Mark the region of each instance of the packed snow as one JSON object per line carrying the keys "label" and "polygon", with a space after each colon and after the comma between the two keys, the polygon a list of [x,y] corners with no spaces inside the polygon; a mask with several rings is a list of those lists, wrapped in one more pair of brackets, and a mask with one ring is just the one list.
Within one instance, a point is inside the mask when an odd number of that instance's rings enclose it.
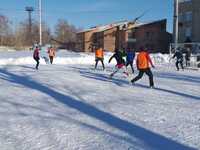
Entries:
{"label": "packed snow", "polygon": [[151,55],[156,67],[153,71],[156,89],[148,89],[148,79],[145,77],[133,86],[129,82],[132,77],[136,76],[137,72],[133,75],[127,78],[120,72],[111,80],[108,78],[113,69],[115,62],[108,64],[107,62],[112,53],[107,53],[105,57],[106,71],[101,71],[101,63],[96,71],[94,68],[94,54],[78,53],[67,51],[61,51],[57,53],[54,65],[46,64],[42,58],[39,70],[34,70],[35,62],[32,58],[32,51],[21,51],[17,52],[11,51],[9,52],[0,52],[0,113],[0,149],[3,150],[191,150],[200,149],[200,71],[190,70],[176,71],[173,63],[169,63],[170,57],[166,55],[159,54]]}

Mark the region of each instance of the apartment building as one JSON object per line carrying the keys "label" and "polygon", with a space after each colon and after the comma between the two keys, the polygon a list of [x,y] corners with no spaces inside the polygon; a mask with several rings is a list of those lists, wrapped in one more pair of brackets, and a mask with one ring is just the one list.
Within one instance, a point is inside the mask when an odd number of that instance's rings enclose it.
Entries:
{"label": "apartment building", "polygon": [[196,42],[200,42],[200,6],[200,0],[179,0],[179,6],[178,22],[179,20],[178,39],[179,43],[181,43],[189,41]]}

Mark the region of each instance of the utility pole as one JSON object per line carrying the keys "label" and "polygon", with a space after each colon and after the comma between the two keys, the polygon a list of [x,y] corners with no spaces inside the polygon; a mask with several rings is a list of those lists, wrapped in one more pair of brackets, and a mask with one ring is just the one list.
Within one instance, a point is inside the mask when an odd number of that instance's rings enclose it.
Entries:
{"label": "utility pole", "polygon": [[175,28],[174,35],[175,33],[174,37],[175,51],[178,47],[178,38],[179,34],[178,36],[179,30],[178,32],[179,25],[178,21],[179,22],[178,16],[179,14],[179,0],[174,0],[175,13],[174,16]]}
{"label": "utility pole", "polygon": [[42,46],[42,0],[39,0],[39,32],[40,42],[40,46]]}
{"label": "utility pole", "polygon": [[33,7],[26,7],[25,10],[26,11],[28,12],[28,17],[29,23],[28,32],[29,40],[29,44],[32,44],[32,19],[31,15],[34,10]]}

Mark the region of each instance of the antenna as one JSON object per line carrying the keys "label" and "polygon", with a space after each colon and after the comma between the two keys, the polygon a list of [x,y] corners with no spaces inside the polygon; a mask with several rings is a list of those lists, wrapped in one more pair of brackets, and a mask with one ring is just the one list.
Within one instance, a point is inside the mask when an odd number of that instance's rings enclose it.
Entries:
{"label": "antenna", "polygon": [[138,20],[147,14],[151,9],[149,9],[145,11],[140,15],[134,19],[131,23],[134,23],[132,24],[136,23],[137,19]]}

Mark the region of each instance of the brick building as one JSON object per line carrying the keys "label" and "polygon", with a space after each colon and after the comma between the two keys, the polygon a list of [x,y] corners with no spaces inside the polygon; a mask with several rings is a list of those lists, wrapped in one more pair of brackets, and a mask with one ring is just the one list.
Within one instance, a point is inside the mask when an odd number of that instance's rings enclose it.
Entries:
{"label": "brick building", "polygon": [[96,28],[87,29],[89,30],[82,31],[78,33],[77,34],[77,39],[76,50],[78,51],[85,52],[89,52],[91,51],[90,48],[93,43],[93,39],[92,39],[94,35],[94,33],[98,32],[97,31],[97,28],[95,27]]}
{"label": "brick building", "polygon": [[125,40],[123,39],[122,38],[122,27],[128,23],[129,22],[123,21],[124,22],[119,22],[103,26],[94,27],[90,29],[82,31],[77,33],[77,50],[79,51],[83,51],[88,52],[92,51],[91,47],[93,46],[91,45],[97,45],[102,47],[106,50],[110,51],[114,51],[116,48],[120,48],[121,44],[120,43]]}
{"label": "brick building", "polygon": [[107,25],[93,28],[77,33],[77,48],[79,51],[83,51],[88,52],[92,51],[91,47],[93,47],[90,45],[97,45],[108,51],[113,51],[116,49],[122,49],[128,46],[134,49],[138,50],[140,46],[144,46],[148,48],[152,52],[160,52],[164,53],[168,52],[170,41],[171,43],[171,34],[169,34],[166,30],[166,25],[167,21],[165,20],[161,20],[159,21],[151,22],[146,24],[129,22],[125,21]]}
{"label": "brick building", "polygon": [[172,35],[166,31],[166,28],[167,22],[164,18],[164,20],[161,20],[144,24],[137,26],[134,29],[133,27],[131,31],[129,34],[129,38],[131,39],[135,39],[136,42],[132,42],[132,47],[136,49],[136,50],[140,48],[142,46],[144,46],[153,53],[161,52],[162,53],[168,53],[169,51],[169,47],[170,43],[172,40]]}

